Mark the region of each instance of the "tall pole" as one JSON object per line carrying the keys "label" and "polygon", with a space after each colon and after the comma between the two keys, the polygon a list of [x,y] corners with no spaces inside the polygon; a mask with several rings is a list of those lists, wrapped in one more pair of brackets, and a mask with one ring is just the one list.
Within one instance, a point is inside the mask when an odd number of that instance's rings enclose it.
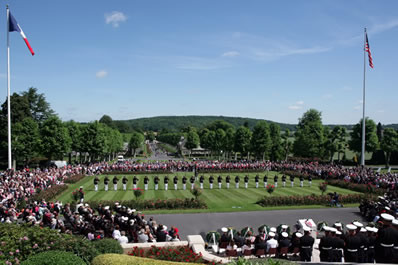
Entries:
{"label": "tall pole", "polygon": [[9,34],[9,9],[7,4],[7,30],[6,28],[7,34],[7,93],[8,91],[7,98],[8,119],[8,168],[12,170],[12,166],[11,137],[11,114],[10,93],[10,55]]}
{"label": "tall pole", "polygon": [[364,166],[365,166],[365,132],[366,132],[365,127],[366,126],[365,121],[365,86],[366,68],[366,55],[365,57],[366,49],[366,27],[364,30],[364,43],[363,47],[364,51],[364,63],[363,82],[363,108],[362,127],[362,142],[361,161],[361,165]]}

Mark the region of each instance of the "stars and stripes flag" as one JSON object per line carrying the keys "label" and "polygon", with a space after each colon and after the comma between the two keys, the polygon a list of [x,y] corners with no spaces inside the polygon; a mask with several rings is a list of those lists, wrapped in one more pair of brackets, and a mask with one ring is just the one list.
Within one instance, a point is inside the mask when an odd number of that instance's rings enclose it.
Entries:
{"label": "stars and stripes flag", "polygon": [[368,53],[369,65],[372,69],[374,67],[371,53],[369,44],[368,39],[367,32],[365,36],[366,37],[365,48],[365,52],[367,52]]}
{"label": "stars and stripes flag", "polygon": [[20,26],[12,15],[10,11],[9,14],[9,32],[13,32],[16,31],[20,33],[26,44],[32,55],[32,56],[35,54],[21,27]]}

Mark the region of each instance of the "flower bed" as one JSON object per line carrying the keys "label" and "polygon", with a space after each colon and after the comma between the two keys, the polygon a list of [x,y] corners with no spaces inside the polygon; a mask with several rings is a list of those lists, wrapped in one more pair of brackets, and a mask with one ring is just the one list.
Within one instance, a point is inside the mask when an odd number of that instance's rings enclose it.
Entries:
{"label": "flower bed", "polygon": [[[184,199],[170,199],[164,200],[160,199],[146,200],[134,200],[120,201],[119,203],[124,206],[134,209],[141,210],[147,210],[170,209],[206,209],[207,205],[203,201],[196,199],[191,198],[191,199],[188,198]],[[105,205],[114,205],[114,201],[90,201],[90,206],[94,209],[98,208],[98,204]]]}
{"label": "flower bed", "polygon": [[45,189],[46,190],[41,190],[33,196],[33,200],[36,201],[40,201],[44,199],[44,200],[49,201],[56,197],[68,189],[68,186],[64,184],[60,185],[57,185],[55,184],[50,187]]}
{"label": "flower bed", "polygon": [[64,183],[75,183],[81,180],[87,176],[83,174],[77,174],[72,176],[71,176],[65,179]]}
{"label": "flower bed", "polygon": [[385,189],[381,188],[377,188],[375,185],[371,184],[359,184],[346,181],[342,180],[326,180],[329,185],[337,186],[338,187],[347,189],[363,193],[370,193],[379,195],[383,195],[386,191]]}
{"label": "flower bed", "polygon": [[[275,206],[289,206],[312,205],[324,205],[329,204],[330,200],[331,200],[329,195],[310,195],[306,196],[279,196],[275,197],[269,196],[265,196],[256,203],[264,207]],[[366,199],[375,197],[371,195],[359,194],[350,194],[346,195],[339,195],[339,202],[343,204],[352,203],[358,203]]]}

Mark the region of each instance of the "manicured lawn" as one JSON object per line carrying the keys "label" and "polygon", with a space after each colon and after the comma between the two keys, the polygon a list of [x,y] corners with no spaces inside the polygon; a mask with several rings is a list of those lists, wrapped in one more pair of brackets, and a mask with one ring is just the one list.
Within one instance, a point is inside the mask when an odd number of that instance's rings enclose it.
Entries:
{"label": "manicured lawn", "polygon": [[[249,173],[249,188],[245,189],[243,180],[245,173],[236,173],[230,174],[231,178],[230,188],[227,190],[225,182],[226,173],[220,174],[223,178],[223,184],[222,189],[218,188],[217,178],[219,174],[213,174],[214,179],[213,189],[209,189],[209,178],[210,174],[204,174],[205,179],[203,192],[200,198],[204,200],[209,208],[205,210],[193,210],[185,211],[179,210],[155,211],[164,213],[189,212],[216,212],[243,211],[264,210],[265,208],[256,204],[257,200],[264,196],[278,196],[301,195],[321,194],[318,185],[322,180],[313,180],[310,188],[306,179],[304,182],[304,187],[299,187],[300,181],[296,177],[293,189],[291,185],[288,177],[285,188],[282,187],[281,174],[274,172],[269,172],[268,183],[274,184],[273,177],[277,174],[279,175],[278,188],[276,188],[273,194],[269,195],[264,188],[263,179],[265,172],[260,174],[259,188],[255,188],[255,183],[254,178],[257,173]],[[99,176],[100,180],[99,189],[98,193],[94,191],[93,176],[87,177],[77,183],[69,185],[69,189],[56,198],[64,203],[71,202],[71,192],[82,185],[86,194],[85,201],[102,200],[110,200],[115,201],[135,199],[132,189],[132,181],[133,175],[126,175],[129,180],[127,187],[127,191],[123,191],[121,180],[123,176],[119,176],[118,190],[114,191],[112,182],[113,176],[109,176],[110,181],[108,193],[104,191],[103,176]],[[169,176],[169,183],[167,192],[164,189],[163,179],[166,174],[159,174],[160,181],[159,186],[159,190],[155,191],[153,179],[155,175],[148,175],[149,179],[149,188],[140,199],[148,199],[193,198],[190,189],[189,179],[192,173],[177,173]],[[336,192],[340,194],[352,194],[356,192],[328,185],[328,192]],[[187,190],[182,190],[182,178],[185,174],[188,177]],[[138,187],[144,189],[144,175],[136,175],[139,179]],[[173,178],[176,174],[179,177],[178,190],[174,190]],[[240,175],[240,182],[239,189],[236,189],[234,179],[236,175]],[[321,207],[319,206],[306,206],[304,208]],[[302,207],[288,207],[285,209],[300,208]],[[199,180],[194,184],[199,188]]]}

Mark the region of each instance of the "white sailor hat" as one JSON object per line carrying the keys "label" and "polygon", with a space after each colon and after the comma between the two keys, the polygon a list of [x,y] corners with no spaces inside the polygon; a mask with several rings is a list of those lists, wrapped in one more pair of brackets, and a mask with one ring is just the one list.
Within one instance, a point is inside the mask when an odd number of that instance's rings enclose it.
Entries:
{"label": "white sailor hat", "polygon": [[395,218],[391,215],[386,213],[382,213],[380,216],[385,220],[390,222]]}
{"label": "white sailor hat", "polygon": [[127,212],[129,214],[131,214],[133,211],[130,209],[128,209]]}
{"label": "white sailor hat", "polygon": [[385,205],[385,209],[388,211],[390,211],[390,207],[386,206]]}
{"label": "white sailor hat", "polygon": [[357,228],[355,225],[351,224],[347,224],[346,227],[348,230],[356,230]]}
{"label": "white sailor hat", "polygon": [[270,230],[270,232],[275,232],[273,233],[277,232],[277,229],[275,227],[271,227]]}
{"label": "white sailor hat", "polygon": [[163,225],[163,231],[167,231],[168,227],[165,225]]}
{"label": "white sailor hat", "polygon": [[377,233],[378,232],[378,228],[374,227],[373,230],[374,233]]}
{"label": "white sailor hat", "polygon": [[105,206],[104,208],[105,210],[109,210],[110,208],[110,206]]}
{"label": "white sailor hat", "polygon": [[307,226],[303,226],[303,230],[307,232],[312,230]]}
{"label": "white sailor hat", "polygon": [[378,199],[384,200],[385,198],[382,196],[378,196]]}
{"label": "white sailor hat", "polygon": [[80,189],[83,189],[83,186],[80,186]]}
{"label": "white sailor hat", "polygon": [[301,238],[303,235],[299,232],[297,232],[295,233],[296,237]]}
{"label": "white sailor hat", "polygon": [[336,233],[336,235],[342,235],[342,232],[341,232],[337,230]]}
{"label": "white sailor hat", "polygon": [[331,231],[331,228],[330,227],[325,225],[324,227],[323,225],[323,230],[329,232]]}
{"label": "white sailor hat", "polygon": [[336,228],[331,227],[330,230],[330,232],[335,233],[338,231]]}
{"label": "white sailor hat", "polygon": [[282,237],[288,238],[286,237],[288,237],[288,233],[284,232],[281,233]]}
{"label": "white sailor hat", "polygon": [[136,213],[136,209],[135,209],[130,210],[134,213],[135,211]]}
{"label": "white sailor hat", "polygon": [[273,232],[269,232],[269,236],[271,237],[275,237],[275,233]]}
{"label": "white sailor hat", "polygon": [[338,227],[342,227],[342,224],[339,222],[337,222],[333,224],[335,225],[333,226]]}
{"label": "white sailor hat", "polygon": [[288,226],[284,224],[280,227],[283,229],[287,229],[288,227]]}
{"label": "white sailor hat", "polygon": [[366,228],[365,226],[366,231],[371,232],[373,232],[373,227],[366,226]]}
{"label": "white sailor hat", "polygon": [[354,224],[353,225],[357,226],[358,228],[362,228],[363,226],[363,224],[357,221],[356,221],[352,223]]}
{"label": "white sailor hat", "polygon": [[121,205],[117,205],[116,208],[118,208],[118,209],[122,207]]}
{"label": "white sailor hat", "polygon": [[393,221],[392,219],[392,224],[398,226],[398,219],[394,219]]}
{"label": "white sailor hat", "polygon": [[225,233],[229,231],[228,230],[226,227],[222,227],[221,230],[221,231]]}
{"label": "white sailor hat", "polygon": [[362,227],[360,230],[360,232],[367,232],[367,230],[366,229]]}
{"label": "white sailor hat", "polygon": [[119,205],[119,202],[116,202],[113,204],[118,205]]}
{"label": "white sailor hat", "polygon": [[86,202],[84,205],[85,207],[89,207],[89,206]]}

